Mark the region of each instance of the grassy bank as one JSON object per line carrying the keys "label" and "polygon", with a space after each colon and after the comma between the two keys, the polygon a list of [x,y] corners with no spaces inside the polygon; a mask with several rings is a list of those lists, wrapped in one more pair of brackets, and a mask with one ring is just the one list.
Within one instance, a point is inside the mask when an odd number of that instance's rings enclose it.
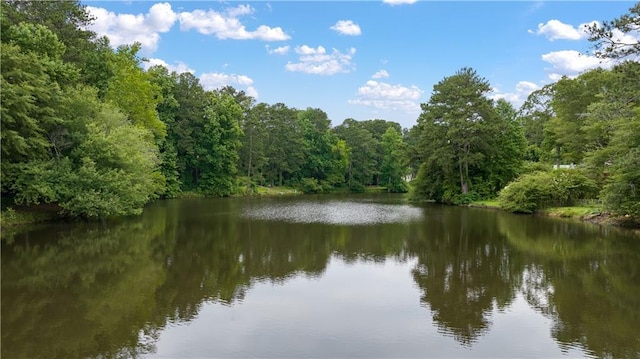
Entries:
{"label": "grassy bank", "polygon": [[[538,210],[534,213],[537,215],[578,220],[604,225],[610,225],[627,227],[640,228],[640,218],[635,218],[627,216],[614,216],[609,213],[604,211],[600,205],[583,205],[580,206],[550,207]],[[469,204],[469,207],[485,208],[499,210],[503,210],[497,200],[486,200],[482,201],[476,201]]]}
{"label": "grassy bank", "polygon": [[476,201],[469,204],[469,207],[485,208],[496,209],[502,209],[499,204],[498,201],[494,200],[485,200],[481,201]]}
{"label": "grassy bank", "polygon": [[552,207],[539,210],[538,213],[554,217],[568,218],[577,219],[583,219],[594,216],[602,214],[603,212],[601,208],[596,206],[571,206],[567,207]]}

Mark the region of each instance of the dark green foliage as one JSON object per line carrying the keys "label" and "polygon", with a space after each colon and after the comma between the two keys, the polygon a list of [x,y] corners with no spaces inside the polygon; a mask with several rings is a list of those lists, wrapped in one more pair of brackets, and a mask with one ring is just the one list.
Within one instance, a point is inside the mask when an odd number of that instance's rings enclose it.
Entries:
{"label": "dark green foliage", "polygon": [[206,194],[222,196],[227,196],[235,193],[235,178],[237,174],[238,150],[241,144],[240,140],[241,132],[239,120],[242,115],[242,109],[229,94],[209,93],[208,104],[205,110],[205,125],[197,155],[201,178],[198,184],[198,189]]}
{"label": "dark green foliage", "polygon": [[14,193],[16,202],[28,204],[56,202],[68,215],[94,218],[115,215],[137,214],[148,201],[156,197],[163,189],[164,179],[157,170],[158,163],[157,150],[150,142],[151,135],[147,130],[131,125],[119,111],[107,105],[98,105],[89,89],[72,94],[71,98],[80,108],[84,106],[90,110],[88,114],[80,112],[73,126],[68,126],[70,140],[75,143],[55,158],[45,161],[33,161],[8,164],[3,184],[10,193]]}
{"label": "dark green foliage", "polygon": [[319,193],[323,192],[323,188],[317,179],[313,178],[302,178],[299,183],[298,187],[303,193],[307,193],[311,194],[315,193]]}
{"label": "dark green foliage", "polygon": [[376,172],[376,154],[377,142],[369,131],[359,122],[352,119],[347,119],[340,125],[333,129],[336,135],[345,142],[350,151],[348,156],[349,162],[346,182],[351,191],[358,192],[364,191],[364,186],[372,184],[373,179]]}
{"label": "dark green foliage", "polygon": [[422,112],[417,125],[420,138],[418,153],[413,155],[423,161],[414,184],[413,199],[431,199],[438,202],[453,203],[465,202],[473,199],[492,196],[518,173],[523,158],[525,143],[523,132],[515,118],[515,112],[507,102],[499,102],[497,109],[486,95],[490,90],[488,82],[471,69],[463,68],[454,75],[444,79],[434,86],[434,90],[429,102],[422,105]]}
{"label": "dark green foliage", "polygon": [[512,182],[500,192],[498,199],[502,208],[513,212],[532,213],[539,209],[550,206],[566,206],[573,205],[576,200],[594,198],[597,192],[597,187],[595,183],[577,170],[568,170],[562,169],[549,172],[544,172],[540,171],[526,174],[521,176],[516,180]]}
{"label": "dark green foliage", "polygon": [[267,135],[265,151],[266,161],[263,173],[268,184],[282,186],[287,182],[297,180],[300,172],[305,162],[305,158],[308,152],[304,137],[306,128],[303,123],[299,120],[297,110],[289,107],[282,103],[278,103],[273,105],[269,106],[265,114],[264,123]]}
{"label": "dark green foliage", "polygon": [[393,127],[389,127],[383,135],[382,140],[383,155],[382,164],[380,171],[380,185],[386,186],[389,192],[393,192],[402,193],[407,192],[408,188],[404,178],[406,172],[404,162],[405,157],[402,138],[398,130]]}
{"label": "dark green foliage", "polygon": [[621,215],[628,215],[640,217],[640,146],[631,150],[625,155],[618,159],[612,170],[611,178],[607,182],[602,191],[601,196],[607,209],[616,214]]}

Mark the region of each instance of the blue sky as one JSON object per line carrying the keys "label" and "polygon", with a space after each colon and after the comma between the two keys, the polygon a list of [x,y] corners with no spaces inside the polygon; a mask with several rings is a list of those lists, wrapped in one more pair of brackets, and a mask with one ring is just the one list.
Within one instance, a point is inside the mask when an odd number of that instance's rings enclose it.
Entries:
{"label": "blue sky", "polygon": [[428,101],[434,84],[463,67],[472,67],[494,87],[493,98],[505,98],[518,107],[530,92],[565,75],[572,76],[598,66],[612,66],[591,56],[592,48],[583,29],[585,24],[612,19],[628,12],[635,2],[600,1],[596,2],[458,1],[443,2],[400,0],[368,1],[276,1],[255,2],[231,1],[127,1],[83,2],[97,19],[91,29],[99,34],[108,36],[113,46],[141,42],[143,55],[152,64],[163,64],[177,72],[191,71],[208,90],[229,85],[256,97],[257,101],[272,104],[279,102],[298,108],[317,107],[326,111],[335,127],[348,117],[360,120],[379,118],[399,122],[405,129],[414,125],[420,112],[419,104]]}

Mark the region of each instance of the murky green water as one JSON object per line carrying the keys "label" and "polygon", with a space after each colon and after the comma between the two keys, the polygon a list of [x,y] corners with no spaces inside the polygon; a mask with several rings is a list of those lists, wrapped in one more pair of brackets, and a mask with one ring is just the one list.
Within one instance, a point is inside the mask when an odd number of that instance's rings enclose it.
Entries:
{"label": "murky green water", "polygon": [[398,195],[340,197],[290,197],[241,199],[160,201],[147,208],[143,216],[108,224],[64,224],[40,226],[18,236],[3,230],[1,312],[2,358],[47,358],[138,357],[142,358],[353,357],[604,357],[627,358],[640,357],[640,239],[628,232],[586,224],[476,209],[405,204]]}

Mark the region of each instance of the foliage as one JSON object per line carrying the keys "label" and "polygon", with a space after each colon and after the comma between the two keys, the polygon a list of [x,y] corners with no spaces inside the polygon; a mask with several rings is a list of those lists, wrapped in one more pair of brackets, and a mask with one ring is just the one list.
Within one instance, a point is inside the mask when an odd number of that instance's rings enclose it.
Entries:
{"label": "foliage", "polygon": [[393,127],[389,127],[382,136],[382,142],[383,154],[382,165],[380,170],[381,184],[386,186],[389,192],[407,192],[408,188],[404,178],[405,171],[404,160],[404,152],[402,138],[399,132]]}
{"label": "foliage", "polygon": [[574,204],[576,200],[588,198],[593,198],[597,192],[597,187],[594,182],[576,170],[569,170],[561,169],[548,172],[544,172],[540,171],[526,174],[521,176],[506,187],[500,192],[498,200],[502,208],[513,212],[532,213],[539,209],[550,206],[566,206]]}
{"label": "foliage", "polygon": [[414,186],[413,197],[417,199],[433,199],[439,202],[453,203],[470,201],[494,194],[518,173],[524,152],[524,137],[515,117],[515,111],[505,102],[499,102],[497,109],[486,95],[490,90],[489,83],[470,68],[463,68],[453,75],[442,80],[435,86],[429,102],[422,105],[422,113],[418,121],[420,136],[418,155],[422,162]]}
{"label": "foliage", "polygon": [[319,193],[323,192],[323,189],[318,180],[314,178],[303,178],[300,180],[299,189],[304,193]]}
{"label": "foliage", "polygon": [[[430,100],[423,104],[417,126],[403,130],[398,123],[381,119],[359,121],[349,118],[333,128],[326,112],[319,108],[295,109],[283,103],[258,103],[244,92],[229,86],[207,91],[193,73],[175,73],[159,65],[145,71],[138,42],[112,49],[107,38],[86,30],[93,19],[78,1],[51,2],[3,0],[0,28],[1,84],[1,192],[24,204],[50,202],[72,216],[93,217],[139,213],[144,205],[156,197],[175,197],[183,194],[222,196],[257,193],[262,186],[296,186],[305,192],[324,192],[339,189],[361,192],[371,186],[385,187],[390,192],[406,192],[405,178],[412,179],[412,198],[449,203],[464,203],[493,197],[518,175],[549,169],[550,164],[577,163],[596,184],[608,211],[620,214],[637,214],[639,126],[640,64],[634,61],[619,63],[610,70],[598,69],[586,72],[575,78],[563,78],[532,93],[518,112],[505,100],[492,101],[488,96],[492,86],[471,68],[463,68],[436,84]],[[601,51],[600,56],[622,58],[637,54],[637,44],[621,48],[610,42],[637,30],[637,4],[628,14],[590,30]]]}
{"label": "foliage", "polygon": [[615,214],[640,217],[640,145],[619,158],[613,167],[611,172],[611,176],[608,182],[604,187],[601,193],[601,197],[603,198],[606,208]]}
{"label": "foliage", "polygon": [[334,130],[337,136],[345,142],[350,151],[347,156],[349,160],[346,182],[348,187],[354,192],[360,192],[364,191],[364,186],[372,183],[376,170],[376,150],[377,144],[372,134],[359,122],[352,119],[346,119],[341,125],[337,126]]}
{"label": "foliage", "polygon": [[640,43],[637,39],[637,36],[633,42],[633,33],[637,34],[640,29],[640,3],[637,3],[629,9],[629,13],[610,21],[606,21],[601,24],[595,23],[587,26],[586,29],[589,34],[589,41],[594,42],[596,51],[595,52],[596,56],[603,58],[612,58],[617,59],[640,55]]}
{"label": "foliage", "polygon": [[154,135],[156,139],[163,139],[166,134],[166,126],[158,117],[156,107],[161,99],[160,88],[151,81],[151,76],[140,68],[141,60],[136,56],[141,46],[138,42],[130,46],[120,45],[110,65],[114,75],[109,81],[106,100],[115,104],[125,112],[133,124],[150,130]]}
{"label": "foliage", "polygon": [[227,196],[235,193],[235,177],[237,173],[238,151],[240,144],[241,129],[239,123],[239,119],[242,113],[242,109],[229,94],[209,93],[208,104],[205,110],[205,124],[200,147],[196,153],[200,170],[201,179],[198,184],[198,188],[205,193],[221,196]]}

